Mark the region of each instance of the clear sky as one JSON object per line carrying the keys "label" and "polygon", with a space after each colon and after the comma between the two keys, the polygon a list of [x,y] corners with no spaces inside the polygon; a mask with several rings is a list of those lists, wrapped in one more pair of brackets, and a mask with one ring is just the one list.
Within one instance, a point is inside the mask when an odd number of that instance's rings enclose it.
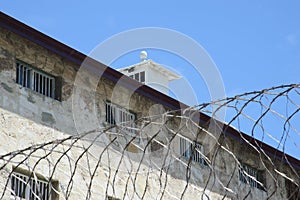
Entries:
{"label": "clear sky", "polygon": [[[92,51],[97,45],[113,35],[130,29],[148,27],[159,27],[173,29],[190,37],[199,43],[208,53],[217,66],[221,74],[227,95],[231,96],[249,91],[261,89],[283,84],[299,83],[300,65],[300,1],[295,0],[287,1],[255,0],[241,1],[237,0],[203,1],[160,1],[156,0],[148,1],[99,1],[93,0],[81,1],[77,0],[69,1],[54,0],[50,1],[39,1],[35,0],[19,1],[1,0],[0,5],[1,11],[54,38],[86,54]],[[189,79],[196,89],[199,102],[209,101],[204,82],[193,80],[191,72],[185,73],[186,62],[160,51],[153,51],[149,50],[148,54],[150,59],[168,66],[174,67],[177,72]],[[138,52],[133,52],[111,64],[115,69],[139,62]]]}
{"label": "clear sky", "polygon": [[[0,1],[0,7],[3,12],[80,51],[87,54],[97,45],[109,37],[120,32],[134,28],[149,27],[160,27],[173,29],[187,35],[195,40],[204,47],[216,64],[222,76],[227,95],[231,96],[242,92],[260,89],[286,83],[299,83],[300,61],[300,1],[263,1],[259,0],[245,1],[222,0],[218,1],[183,1],[179,3],[175,1],[97,1],[93,0],[85,1],[61,1],[55,0],[42,2],[29,0],[26,1]],[[172,65],[172,61],[167,61],[162,57],[149,54],[149,58],[163,64]],[[137,53],[137,60],[132,62],[139,62]],[[122,63],[125,65],[134,63]]]}

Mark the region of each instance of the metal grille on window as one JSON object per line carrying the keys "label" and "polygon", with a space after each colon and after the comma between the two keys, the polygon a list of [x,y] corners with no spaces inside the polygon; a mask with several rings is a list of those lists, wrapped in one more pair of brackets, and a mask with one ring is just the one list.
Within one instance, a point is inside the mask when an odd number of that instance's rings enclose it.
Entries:
{"label": "metal grille on window", "polygon": [[16,71],[16,83],[17,83],[24,87],[29,88],[39,93],[49,97],[54,98],[55,91],[55,78],[40,71],[34,69],[27,65],[20,62],[17,62]]}
{"label": "metal grille on window", "polygon": [[31,68],[28,67],[28,66],[18,63],[17,62],[16,77],[16,82],[19,84],[24,87],[30,88],[31,84]]}
{"label": "metal grille on window", "polygon": [[110,124],[114,125],[116,124],[122,126],[120,127],[124,127],[124,130],[129,131],[127,132],[135,133],[134,126],[135,128],[135,123],[134,125],[135,119],[135,114],[122,107],[116,105],[110,102],[106,102],[106,122],[110,123]]}
{"label": "metal grille on window", "polygon": [[258,183],[259,179],[259,171],[256,169],[247,165],[242,165],[242,168],[239,169],[239,179],[240,181],[249,185],[252,187],[257,187],[255,188],[263,189],[263,187]]}
{"label": "metal grille on window", "polygon": [[50,200],[51,198],[51,186],[48,182],[32,177],[19,173],[15,172],[13,172],[11,178],[11,191],[12,189],[11,195],[15,197],[19,197],[23,199],[30,200]]}
{"label": "metal grille on window", "polygon": [[183,138],[180,138],[180,154],[184,157],[188,159],[192,156],[192,160],[198,163],[206,165],[206,164],[205,160],[201,154],[202,152],[203,154],[203,146],[200,144],[196,142],[193,142],[193,143]]}
{"label": "metal grille on window", "polygon": [[195,150],[194,148],[193,160],[198,163],[204,164],[204,161],[206,160],[204,160],[202,155],[200,154],[203,153],[203,147],[202,145],[198,143],[194,143],[194,146]]}

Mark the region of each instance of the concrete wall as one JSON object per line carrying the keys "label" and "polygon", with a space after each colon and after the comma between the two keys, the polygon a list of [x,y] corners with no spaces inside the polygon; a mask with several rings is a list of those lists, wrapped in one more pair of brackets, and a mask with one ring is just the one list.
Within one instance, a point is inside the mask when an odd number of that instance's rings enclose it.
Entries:
{"label": "concrete wall", "polygon": [[[156,139],[166,145],[170,144],[171,152],[164,150],[148,153],[143,158],[143,153],[134,146],[122,157],[122,146],[126,141],[126,137],[121,135],[118,139],[119,145],[111,145],[110,149],[104,148],[115,136],[112,130],[106,130],[109,126],[105,121],[105,102],[108,100],[135,112],[138,118],[165,113],[170,109],[151,100],[102,77],[95,76],[69,61],[58,56],[50,51],[4,29],[0,28],[0,141],[4,141],[0,146],[1,155],[23,149],[30,146],[64,138],[84,133],[91,132],[80,140],[66,153],[73,140],[71,139],[61,143],[46,159],[39,161],[40,157],[51,151],[48,147],[43,147],[44,151],[37,151],[18,167],[34,171],[49,178],[54,168],[53,163],[59,162],[52,177],[59,182],[59,190],[65,193],[69,184],[70,177],[73,177],[73,184],[69,199],[85,199],[88,191],[93,169],[96,169],[91,188],[92,194],[91,199],[98,199],[108,194],[121,198],[126,187],[129,194],[126,199],[141,198],[146,186],[145,199],[155,198],[164,192],[164,199],[179,199],[186,186],[187,159],[179,158],[179,136],[173,138],[174,134],[182,134],[195,141],[195,133],[203,134],[197,138],[200,143],[206,132],[199,132],[199,128],[180,118],[163,116],[146,119],[158,125],[147,125],[143,130],[143,138],[137,141],[145,144],[155,133],[160,132]],[[245,197],[249,192],[248,199],[264,199],[274,191],[273,199],[284,199],[286,195],[285,182],[283,178],[273,171],[275,165],[286,174],[293,174],[287,166],[273,160],[273,164],[262,155],[251,149],[244,144],[229,138],[219,140],[226,148],[215,148],[208,152],[207,156],[212,162],[210,167],[191,162],[191,175],[184,199],[190,199],[201,196],[205,187],[208,198],[219,199],[225,195],[229,198],[238,199]],[[15,83],[16,60],[20,60],[48,73],[62,78],[62,96],[61,101],[46,97]],[[238,179],[237,159],[265,171],[267,192],[241,183]],[[10,172],[25,157],[19,156],[15,157],[9,162],[3,160],[12,156],[12,154],[1,158],[0,164],[8,163],[1,171],[1,190],[2,192]],[[119,166],[120,170],[113,180],[115,169]],[[165,154],[167,158],[168,166],[162,159]],[[129,178],[129,174],[136,177],[136,182]],[[9,199],[10,193],[6,191],[6,198]],[[144,121],[139,121],[138,125],[142,126]],[[91,139],[94,145],[89,147]],[[141,158],[144,162],[139,167]],[[143,173],[136,174],[137,169]],[[107,181],[115,186],[107,185]],[[66,155],[60,160],[60,155]],[[74,169],[75,175],[70,174]],[[75,171],[75,164],[79,165]],[[58,199],[65,199],[62,195]],[[83,151],[88,147],[88,152]],[[26,156],[31,151],[26,151]]]}

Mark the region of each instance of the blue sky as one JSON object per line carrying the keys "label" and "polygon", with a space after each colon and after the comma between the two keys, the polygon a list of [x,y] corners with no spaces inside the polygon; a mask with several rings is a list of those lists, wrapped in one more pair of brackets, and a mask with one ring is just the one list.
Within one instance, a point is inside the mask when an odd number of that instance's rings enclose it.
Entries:
{"label": "blue sky", "polygon": [[[0,6],[1,11],[54,38],[86,54],[93,50],[97,45],[113,35],[130,29],[146,27],[161,27],[175,30],[189,36],[200,44],[208,53],[217,66],[222,77],[227,96],[231,96],[249,91],[267,88],[277,85],[293,83],[299,83],[300,65],[300,2],[295,0],[291,1],[264,1],[260,0],[244,1],[223,0],[217,1],[159,1],[155,0],[149,1],[98,1],[94,0],[84,1],[61,1],[55,0],[42,2],[38,1],[29,0],[25,1],[1,1]],[[179,73],[189,80],[197,93],[199,103],[210,100],[205,83],[200,79],[195,78],[192,72],[184,70],[190,65],[185,60],[158,50],[149,50],[148,57],[156,62],[173,67]],[[136,51],[117,59],[111,66],[117,68],[133,64],[139,62],[138,52]]]}
{"label": "blue sky", "polygon": [[[187,35],[195,40],[204,47],[218,67],[223,79],[227,95],[231,96],[242,92],[260,89],[286,83],[294,83],[299,81],[300,61],[300,2],[294,1],[227,1],[194,1],[177,3],[173,1],[153,1],[149,2],[137,1],[108,1],[104,2],[96,1],[56,1],[43,2],[30,0],[28,1],[1,1],[0,6],[2,11],[54,38],[82,52],[87,54],[97,45],[109,37],[120,32],[134,28],[149,27],[160,27],[172,29]],[[149,58],[169,66],[175,63],[155,54],[149,54]],[[129,60],[123,65],[132,64],[138,62],[138,54],[135,60]]]}

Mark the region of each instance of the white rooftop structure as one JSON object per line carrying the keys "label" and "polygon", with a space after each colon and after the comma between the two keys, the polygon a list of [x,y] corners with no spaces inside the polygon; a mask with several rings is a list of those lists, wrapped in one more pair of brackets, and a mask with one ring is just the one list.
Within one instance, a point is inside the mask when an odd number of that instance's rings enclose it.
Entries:
{"label": "white rooftop structure", "polygon": [[167,95],[169,94],[169,82],[178,79],[182,78],[181,77],[172,71],[153,61],[149,59],[147,59],[147,52],[145,51],[141,51],[140,56],[141,62],[124,68],[119,69],[117,70],[128,76],[134,79],[155,89]]}

